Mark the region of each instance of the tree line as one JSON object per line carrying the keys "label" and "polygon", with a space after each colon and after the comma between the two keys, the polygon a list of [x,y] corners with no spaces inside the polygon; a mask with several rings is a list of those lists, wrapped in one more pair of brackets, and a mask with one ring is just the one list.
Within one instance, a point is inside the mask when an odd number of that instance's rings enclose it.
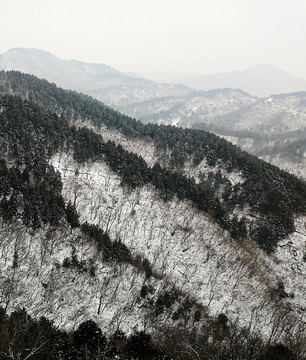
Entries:
{"label": "tree line", "polygon": [[168,329],[166,334],[149,334],[144,331],[135,331],[128,335],[118,329],[112,334],[104,334],[98,325],[92,320],[85,320],[70,332],[61,331],[49,320],[44,317],[36,319],[27,314],[26,309],[18,309],[9,315],[0,307],[0,360],[10,359],[63,360],[104,360],[123,359],[169,360],[173,359],[188,360],[194,359],[201,360],[212,359],[225,360],[229,359],[270,360],[299,360],[303,354],[303,350],[298,346],[293,350],[281,343],[267,344],[258,337],[252,336],[245,330],[237,335],[228,325],[227,317],[223,314],[219,315],[216,321],[210,323],[208,328],[204,328],[200,331],[190,334],[187,330]]}

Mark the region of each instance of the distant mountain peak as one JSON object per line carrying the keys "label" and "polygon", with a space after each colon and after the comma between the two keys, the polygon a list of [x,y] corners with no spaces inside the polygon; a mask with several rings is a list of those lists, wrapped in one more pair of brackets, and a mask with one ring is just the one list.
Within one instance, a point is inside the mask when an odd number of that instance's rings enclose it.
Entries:
{"label": "distant mountain peak", "polygon": [[184,84],[192,88],[203,90],[209,90],[217,88],[238,88],[243,90],[252,95],[262,97],[266,97],[272,94],[287,93],[306,90],[306,80],[295,77],[277,66],[270,64],[259,64],[243,70],[238,70],[230,72],[225,72],[208,75],[193,77],[183,80]]}

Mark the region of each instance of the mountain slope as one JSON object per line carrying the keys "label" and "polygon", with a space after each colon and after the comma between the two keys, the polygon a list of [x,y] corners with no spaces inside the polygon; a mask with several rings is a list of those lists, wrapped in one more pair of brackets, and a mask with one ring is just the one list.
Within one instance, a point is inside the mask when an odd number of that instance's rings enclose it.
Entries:
{"label": "mountain slope", "polygon": [[305,167],[306,160],[304,155],[306,150],[305,145],[306,134],[305,133],[305,110],[306,92],[275,95],[265,99],[258,100],[252,104],[230,114],[222,115],[213,119],[208,119],[204,122],[197,122],[192,125],[196,128],[200,128],[209,130],[220,134],[241,147],[241,148],[258,156],[299,176],[306,178]]}
{"label": "mountain slope", "polygon": [[[105,332],[145,330],[165,340],[173,330],[201,334],[201,355],[213,347],[218,352],[217,339],[221,337],[224,345],[221,350],[228,354],[233,350],[233,336],[239,340],[239,352],[247,351],[247,346],[242,345],[258,333],[269,343],[287,342],[286,338],[295,339],[295,351],[301,351],[296,336],[303,333],[303,295],[305,291],[303,280],[305,183],[241,151],[226,141],[206,132],[143,124],[125,116],[88,97],[65,91],[32,76],[11,72],[1,74],[1,89],[17,96],[2,94],[0,108],[2,172],[1,205],[2,225],[1,230],[2,272],[1,303],[10,311],[19,305],[26,307],[33,316],[45,315],[67,330],[91,317]],[[54,212],[44,212],[51,191],[55,191]],[[18,96],[46,105],[46,109]],[[255,241],[267,252],[262,251]]]}
{"label": "mountain slope", "polygon": [[253,95],[261,97],[266,97],[273,94],[286,93],[301,91],[306,91],[306,80],[300,79],[292,76],[283,70],[273,65],[258,65],[247,69],[239,71],[222,73],[211,75],[205,75],[183,80],[183,83],[192,88],[206,90],[221,88],[239,88]]}

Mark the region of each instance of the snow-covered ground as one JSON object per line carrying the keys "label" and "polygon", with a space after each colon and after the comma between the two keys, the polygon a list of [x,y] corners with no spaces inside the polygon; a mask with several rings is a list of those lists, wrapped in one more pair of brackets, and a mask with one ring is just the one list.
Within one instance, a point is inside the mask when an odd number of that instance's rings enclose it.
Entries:
{"label": "snow-covered ground", "polygon": [[[105,262],[94,244],[86,239],[79,229],[71,230],[67,225],[54,229],[48,226],[35,232],[25,228],[22,224],[0,224],[0,301],[9,311],[17,307],[24,307],[34,316],[46,316],[54,321],[56,325],[68,330],[77,327],[80,322],[90,318],[97,322],[104,332],[110,333],[119,328],[126,332],[144,329],[150,331],[154,326],[173,325],[172,317],[163,315],[152,321],[152,307],[159,295],[174,288],[180,296],[191,299],[212,317],[224,312],[232,322],[275,340],[299,330],[299,326],[305,322],[305,260],[306,218],[302,216],[296,218],[296,231],[280,243],[274,254],[269,257],[252,243],[247,241],[234,241],[207,215],[199,211],[189,202],[176,199],[166,202],[160,199],[156,190],[148,185],[132,191],[122,187],[119,178],[102,162],[89,162],[82,164],[75,162],[71,154],[62,152],[54,155],[50,162],[62,175],[64,199],[76,205],[82,223],[96,224],[110,235],[111,240],[120,240],[130,249],[134,257],[147,258],[152,266],[154,275],[148,280],[143,272],[131,265]],[[104,129],[94,130],[102,134],[105,141],[110,140],[120,144],[127,150],[141,155],[150,166],[165,155],[156,149],[152,142],[127,139],[119,133]],[[185,173],[198,179],[200,173],[206,173],[213,170],[203,161],[196,169],[186,164]],[[86,271],[63,266],[66,258],[72,258],[73,254],[85,264]],[[140,295],[143,284],[152,287],[150,307]],[[222,172],[233,185],[244,180],[241,174],[233,172],[229,174]]]}
{"label": "snow-covered ground", "polygon": [[[52,158],[52,165],[61,172],[64,186],[63,193],[65,198],[75,203],[83,222],[95,223],[109,232],[112,239],[121,239],[131,250],[134,255],[139,254],[147,258],[166,283],[174,285],[184,293],[192,297],[207,308],[211,314],[226,313],[232,322],[237,320],[242,326],[251,328],[255,331],[269,336],[273,333],[273,337],[282,336],[286,330],[281,326],[287,320],[295,326],[299,325],[305,292],[304,273],[296,271],[303,266],[303,256],[300,251],[296,256],[288,254],[286,246],[279,248],[274,257],[269,257],[251,243],[233,241],[204,214],[196,210],[190,203],[176,200],[165,202],[159,199],[154,189],[148,186],[130,192],[120,186],[120,180],[102,163],[77,164],[68,154],[58,154]],[[296,232],[286,241],[305,242],[305,235],[299,225]],[[277,292],[280,280],[283,284],[286,292],[294,293],[294,297],[281,298]],[[298,224],[304,220],[296,219]],[[296,278],[294,282],[287,277]]]}
{"label": "snow-covered ground", "polygon": [[[169,98],[163,94],[154,93],[151,99],[143,100],[140,96],[137,102],[132,98],[125,105],[121,99],[117,100],[118,94],[114,94],[115,98],[108,103],[126,114],[146,122],[156,122],[160,124],[171,125],[176,125],[186,127],[190,127],[193,123],[200,122],[212,122],[217,118],[245,108],[255,102],[257,99],[249,95],[238,90],[228,89],[223,90],[219,88],[214,94],[204,93],[199,94],[187,93],[169,93]],[[104,101],[102,97],[99,100]]]}

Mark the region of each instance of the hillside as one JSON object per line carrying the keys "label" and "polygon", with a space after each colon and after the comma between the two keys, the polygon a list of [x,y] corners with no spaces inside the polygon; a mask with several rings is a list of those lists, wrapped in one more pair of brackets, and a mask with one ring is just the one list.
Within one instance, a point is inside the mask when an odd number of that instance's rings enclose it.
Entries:
{"label": "hillside", "polygon": [[238,355],[243,359],[254,359],[274,351],[279,343],[295,358],[303,357],[304,303],[305,285],[304,281],[306,184],[295,177],[242,151],[223,139],[204,131],[141,123],[118,112],[87,96],[63,90],[48,82],[17,72],[0,72],[0,83],[1,225],[1,306],[9,313],[22,306],[33,318],[44,316],[62,329],[76,333],[83,322],[92,319],[110,339],[115,340],[114,332],[123,331],[129,339],[140,330],[152,335],[152,343],[173,358],[204,358]]}
{"label": "hillside", "polygon": [[299,92],[297,93],[281,94],[272,96],[266,99],[259,100],[248,106],[233,113],[218,117],[212,120],[194,123],[192,127],[210,130],[222,135],[229,140],[238,145],[243,149],[271,162],[278,166],[306,179],[305,167],[306,161],[304,155],[306,150],[305,145],[306,134],[305,133],[305,119],[306,113],[305,109],[306,97],[306,92]]}

